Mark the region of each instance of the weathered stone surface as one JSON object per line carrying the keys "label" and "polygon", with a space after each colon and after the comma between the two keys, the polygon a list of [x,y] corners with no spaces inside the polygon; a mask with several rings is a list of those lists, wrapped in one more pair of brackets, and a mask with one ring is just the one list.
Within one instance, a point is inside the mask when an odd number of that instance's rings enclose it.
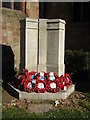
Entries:
{"label": "weathered stone surface", "polygon": [[65,38],[65,24],[66,24],[64,20],[58,19],[40,19],[39,22],[39,60],[38,71],[52,72],[56,72],[59,76],[64,75],[65,70],[64,63],[64,54]]}
{"label": "weathered stone surface", "polygon": [[47,20],[45,19],[39,19],[39,57],[38,55],[39,58],[38,71],[45,71],[46,73],[47,69],[47,65],[46,67],[47,61]]}
{"label": "weathered stone surface", "polygon": [[22,91],[19,90],[15,88],[11,85],[8,83],[8,88],[12,93],[12,94],[21,100],[27,99],[28,100],[59,100],[63,99],[63,100],[67,98],[71,93],[75,91],[75,85],[69,86],[69,88],[65,91],[63,91],[55,93],[48,93],[50,92],[42,93],[38,93],[32,92],[34,93],[29,93]]}
{"label": "weathered stone surface", "polygon": [[[37,59],[38,45],[38,20],[36,19],[32,19],[28,18],[26,19],[21,21],[21,32],[22,30],[21,37],[21,43],[22,41],[21,46],[21,51],[20,49],[21,53],[21,54],[25,54],[25,56],[22,55],[21,61],[22,59],[21,63],[22,65],[20,66],[24,66],[25,63],[25,67],[28,68],[29,71],[33,70],[37,71],[37,61],[38,57]],[[23,62],[24,60],[25,59],[25,62]],[[23,58],[24,56],[25,58]]]}
{"label": "weathered stone surface", "polygon": [[29,104],[27,110],[28,112],[37,113],[35,114],[47,112],[53,109],[53,105],[51,104]]}
{"label": "weathered stone surface", "polygon": [[[58,76],[64,75],[65,68],[64,65],[64,51],[65,33],[65,21],[60,19],[53,19],[49,20],[45,19],[39,19],[39,31],[38,30],[38,19],[34,19],[26,18],[28,19],[21,20],[21,54],[21,69],[25,68],[25,67],[29,69],[30,71],[33,70],[40,72],[39,71],[51,72],[55,72],[60,75]],[[39,34],[37,33],[39,32]]]}

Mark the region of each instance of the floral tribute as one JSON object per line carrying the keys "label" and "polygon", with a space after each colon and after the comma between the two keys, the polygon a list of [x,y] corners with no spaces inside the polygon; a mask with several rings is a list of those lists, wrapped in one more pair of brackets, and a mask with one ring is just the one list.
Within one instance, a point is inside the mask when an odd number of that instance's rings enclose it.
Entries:
{"label": "floral tribute", "polygon": [[73,85],[72,84],[72,81],[70,76],[69,74],[65,74],[63,77],[63,74],[60,78],[55,72],[44,73],[46,72],[40,72],[38,73],[34,71],[29,72],[28,69],[25,69],[23,73],[21,74],[17,74],[16,78],[17,84],[17,88],[24,91],[32,93],[31,92],[43,93],[48,92],[54,93],[59,92],[62,90],[67,90],[69,86]]}
{"label": "floral tribute", "polygon": [[48,87],[47,91],[50,92],[54,92],[55,93],[60,91],[61,89],[61,83],[59,78],[57,74],[53,72],[48,72],[50,73],[47,73]]}

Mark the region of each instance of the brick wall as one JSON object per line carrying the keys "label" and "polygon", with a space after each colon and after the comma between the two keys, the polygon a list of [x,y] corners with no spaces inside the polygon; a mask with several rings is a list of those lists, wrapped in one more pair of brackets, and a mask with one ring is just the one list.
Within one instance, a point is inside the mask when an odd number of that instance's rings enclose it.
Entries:
{"label": "brick wall", "polygon": [[[2,11],[2,43],[0,43],[1,44],[6,46],[10,46],[12,50],[15,55],[14,57],[15,61],[15,65],[17,68],[17,69],[19,68],[20,60],[20,21],[19,23],[20,19],[25,18],[26,18],[26,15],[20,11],[16,10],[14,10],[3,8]],[[8,58],[9,60],[8,55],[5,55],[7,56],[7,60]]]}
{"label": "brick wall", "polygon": [[[13,10],[8,8],[2,8],[2,35],[2,43],[0,40],[0,46],[2,46],[2,72],[4,78],[5,74],[7,74],[11,73],[13,70],[13,69],[17,68],[17,71],[20,67],[20,20],[26,18],[26,17],[35,18],[39,18],[39,3],[37,2],[27,2],[26,5],[26,7],[25,6],[25,3],[23,3],[22,7],[24,7],[26,8],[23,8],[23,9],[27,8],[26,9],[26,10],[21,11],[17,10]],[[14,53],[14,57],[13,55]]]}
{"label": "brick wall", "polygon": [[26,14],[31,18],[39,18],[39,2],[27,2],[26,5]]}

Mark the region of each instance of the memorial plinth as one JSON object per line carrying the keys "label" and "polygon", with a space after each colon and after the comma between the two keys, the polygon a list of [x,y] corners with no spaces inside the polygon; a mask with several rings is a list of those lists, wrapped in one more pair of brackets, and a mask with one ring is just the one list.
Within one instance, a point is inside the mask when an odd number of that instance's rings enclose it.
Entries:
{"label": "memorial plinth", "polygon": [[13,96],[21,100],[25,99],[30,100],[58,100],[63,99],[63,100],[67,98],[71,93],[75,91],[75,85],[74,84],[70,86],[69,87],[67,90],[58,92],[56,93],[51,93],[47,92],[43,93],[34,93],[36,92],[30,93],[22,91],[21,91],[18,89],[17,89],[10,84],[9,83],[7,85],[9,91],[11,91],[9,92],[13,94]]}

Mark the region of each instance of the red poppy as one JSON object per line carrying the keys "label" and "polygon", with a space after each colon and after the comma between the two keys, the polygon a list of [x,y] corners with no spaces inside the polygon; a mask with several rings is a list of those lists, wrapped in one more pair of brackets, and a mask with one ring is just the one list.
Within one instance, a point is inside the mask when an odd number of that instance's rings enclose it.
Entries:
{"label": "red poppy", "polygon": [[61,76],[59,79],[61,84],[61,89],[64,90],[68,89],[68,82],[65,76]]}
{"label": "red poppy", "polygon": [[38,73],[34,71],[29,72],[28,69],[25,69],[23,73],[24,74],[17,74],[16,79],[17,77],[17,81],[18,87],[21,91],[22,90],[29,92],[38,92],[43,93],[47,91],[47,92],[51,92],[54,93],[58,92],[62,89],[64,90],[68,89],[69,86],[72,85],[72,81],[70,76],[69,74],[65,74],[65,76],[58,77],[58,75],[54,72],[44,73],[46,72],[40,72]]}

